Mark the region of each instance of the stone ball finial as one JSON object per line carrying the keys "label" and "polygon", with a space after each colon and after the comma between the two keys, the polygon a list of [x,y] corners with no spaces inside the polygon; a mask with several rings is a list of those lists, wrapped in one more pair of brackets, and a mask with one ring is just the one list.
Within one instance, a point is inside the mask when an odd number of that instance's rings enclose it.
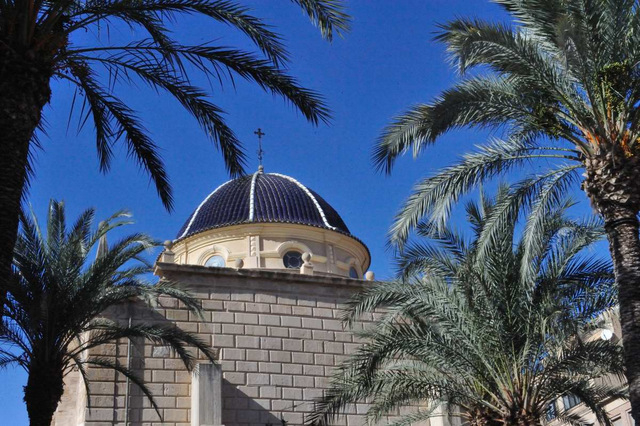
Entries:
{"label": "stone ball finial", "polygon": [[374,281],[375,279],[375,275],[373,271],[367,271],[365,275],[365,279],[368,281]]}
{"label": "stone ball finial", "polygon": [[234,267],[237,269],[242,269],[244,265],[244,260],[239,258],[234,261]]}
{"label": "stone ball finial", "polygon": [[309,263],[311,259],[312,256],[311,253],[307,252],[304,252],[301,256],[302,260],[306,263]]}
{"label": "stone ball finial", "polygon": [[161,261],[167,263],[174,263],[175,259],[175,255],[173,251],[171,249],[173,245],[173,241],[168,240],[164,242],[164,251],[162,252]]}

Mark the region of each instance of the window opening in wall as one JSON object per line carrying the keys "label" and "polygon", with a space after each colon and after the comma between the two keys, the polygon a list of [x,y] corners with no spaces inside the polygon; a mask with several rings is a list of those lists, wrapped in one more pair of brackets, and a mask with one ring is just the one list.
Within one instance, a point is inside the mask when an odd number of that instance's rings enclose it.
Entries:
{"label": "window opening in wall", "polygon": [[298,269],[302,266],[303,262],[301,253],[296,251],[289,251],[284,254],[283,259],[284,266],[287,268]]}
{"label": "window opening in wall", "polygon": [[555,402],[551,402],[547,407],[546,414],[546,421],[550,421],[556,418],[557,416],[557,411]]}
{"label": "window opening in wall", "polygon": [[211,267],[215,267],[219,268],[227,266],[226,265],[225,259],[221,256],[217,255],[215,255],[211,257],[206,261],[204,266]]}
{"label": "window opening in wall", "polygon": [[354,267],[350,267],[349,272],[350,279],[351,278],[356,279],[360,278],[359,277],[357,270]]}
{"label": "window opening in wall", "polygon": [[564,410],[568,410],[579,404],[582,401],[577,396],[571,394],[563,396],[563,400]]}

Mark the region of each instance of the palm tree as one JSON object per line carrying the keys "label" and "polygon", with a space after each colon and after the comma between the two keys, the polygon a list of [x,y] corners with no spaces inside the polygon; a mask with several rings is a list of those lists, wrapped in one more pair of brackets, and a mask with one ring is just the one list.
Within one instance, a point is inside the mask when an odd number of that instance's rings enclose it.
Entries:
{"label": "palm tree", "polygon": [[[215,357],[213,351],[197,337],[176,327],[142,323],[124,324],[101,316],[106,309],[129,303],[148,303],[161,295],[176,298],[194,312],[199,313],[198,302],[176,286],[166,282],[150,285],[139,277],[151,271],[151,267],[139,257],[156,243],[144,234],[133,234],[125,237],[110,247],[106,247],[106,236],[109,231],[125,224],[126,212],[118,212],[92,230],[94,211],[90,209],[83,212],[71,227],[67,229],[64,203],[52,201],[49,207],[46,234],[40,227],[35,217],[22,216],[20,233],[15,247],[13,269],[8,285],[8,289],[0,331],[0,366],[19,365],[29,374],[23,394],[31,426],[49,426],[64,390],[64,377],[75,367],[86,382],[86,368],[92,366],[115,369],[139,387],[157,409],[152,394],[137,375],[113,358],[91,356],[87,354],[90,349],[121,339],[143,338],[172,347],[188,369],[193,368],[195,359],[189,348],[196,347],[212,362]],[[99,256],[92,260],[93,251],[99,244]]]}
{"label": "palm tree", "polygon": [[[43,121],[42,110],[52,97],[50,85],[52,80],[63,80],[76,87],[76,97],[83,100],[80,128],[89,120],[95,126],[96,144],[101,171],[108,171],[115,143],[123,142],[129,153],[150,176],[165,207],[172,207],[171,188],[156,146],[134,111],[113,92],[114,86],[135,84],[140,81],[175,98],[195,119],[220,150],[230,173],[235,176],[243,172],[244,156],[240,142],[224,121],[224,112],[209,99],[208,93],[190,83],[190,75],[194,70],[222,83],[226,75],[235,74],[288,101],[313,123],[328,120],[329,112],[318,94],[304,88],[283,70],[289,58],[280,36],[242,5],[234,1],[210,0],[0,0],[0,154],[0,205],[4,206],[0,220],[0,277],[9,276],[11,254],[18,230],[20,203],[33,166],[29,160],[31,149],[39,145],[36,134]],[[213,43],[194,45],[180,43],[167,25],[187,14],[196,15],[226,24],[244,33],[260,53],[220,46]],[[349,20],[339,0],[293,0],[328,39],[348,29]],[[120,24],[136,30],[136,36],[129,42],[121,43],[113,42],[109,35]],[[93,45],[86,42],[88,36],[96,35]]]}
{"label": "palm tree", "polygon": [[635,0],[494,0],[514,19],[513,25],[461,18],[442,25],[437,39],[445,44],[453,62],[463,77],[461,81],[443,92],[430,103],[416,106],[397,118],[382,134],[374,154],[376,165],[389,173],[397,157],[411,151],[416,156],[445,133],[457,128],[486,128],[496,130],[502,135],[450,166],[419,182],[397,216],[391,231],[391,240],[401,247],[421,218],[440,227],[459,197],[485,180],[523,167],[533,161],[542,160],[540,167],[551,169],[522,183],[512,203],[528,202],[537,195],[547,202],[539,204],[538,214],[543,215],[559,198],[558,193],[579,182],[581,168],[585,177],[581,187],[604,222],[618,286],[628,382],[634,420],[640,422],[640,323],[640,248],[638,216],[640,209],[640,68],[640,4]]}
{"label": "palm tree", "polygon": [[[401,417],[394,425],[409,425],[443,413],[433,413],[444,404],[451,415],[461,417],[466,425],[541,425],[555,399],[568,395],[579,397],[596,416],[600,424],[611,425],[603,406],[606,399],[625,395],[611,380],[615,376],[621,379],[624,373],[622,348],[615,342],[588,338],[595,330],[598,318],[614,307],[616,302],[614,278],[609,261],[583,255],[582,251],[603,235],[596,222],[579,223],[565,218],[563,207],[546,216],[543,224],[533,235],[527,230],[518,238],[515,216],[501,221],[487,251],[482,249],[483,230],[495,219],[494,213],[507,194],[503,188],[494,201],[484,197],[479,204],[469,203],[466,210],[474,236],[470,241],[454,231],[446,228],[436,233],[430,225],[423,223],[417,233],[430,239],[425,243],[411,243],[400,259],[401,277],[395,282],[377,284],[355,296],[348,305],[344,319],[351,324],[363,313],[378,310],[382,315],[373,326],[358,332],[364,343],[339,369],[311,421],[326,425],[335,414],[356,401],[371,401],[367,420],[378,421],[383,416],[405,405],[422,406],[419,411]],[[566,412],[558,412],[559,420],[579,424],[579,419]]]}

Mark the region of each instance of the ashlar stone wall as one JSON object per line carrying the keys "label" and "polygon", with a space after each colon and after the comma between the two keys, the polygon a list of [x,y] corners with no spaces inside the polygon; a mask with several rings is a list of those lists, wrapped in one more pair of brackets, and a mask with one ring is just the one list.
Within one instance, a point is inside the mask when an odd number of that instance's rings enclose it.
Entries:
{"label": "ashlar stone wall", "polygon": [[[223,375],[222,394],[223,402],[222,423],[227,426],[249,426],[280,425],[283,419],[290,425],[301,425],[313,407],[313,400],[321,396],[336,365],[356,350],[359,344],[348,330],[342,329],[341,306],[352,294],[370,283],[346,278],[313,276],[279,272],[206,268],[199,266],[158,263],[157,275],[187,286],[201,301],[204,312],[204,321],[169,299],[161,300],[155,313],[143,318],[137,310],[117,312],[121,321],[133,315],[133,322],[162,322],[164,318],[185,330],[196,333],[218,351]],[[126,382],[123,375],[101,369],[90,370],[91,409],[78,410],[82,388],[77,385],[68,388],[58,413],[56,425],[110,426],[115,425],[149,425],[190,426],[191,375],[168,348],[147,342],[134,342],[130,351],[132,368],[144,377],[160,408],[162,421],[135,385],[130,385],[128,408],[125,413]],[[364,424],[365,405],[357,405],[334,424],[351,426]],[[125,366],[127,361],[127,345],[125,341],[99,349],[101,354],[117,358]],[[368,326],[373,318],[365,317],[356,327]],[[72,420],[74,411],[82,413]]]}

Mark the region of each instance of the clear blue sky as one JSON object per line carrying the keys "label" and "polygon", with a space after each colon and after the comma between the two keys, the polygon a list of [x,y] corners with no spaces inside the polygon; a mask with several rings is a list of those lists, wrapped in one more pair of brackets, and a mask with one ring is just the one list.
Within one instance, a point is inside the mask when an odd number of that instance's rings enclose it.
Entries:
{"label": "clear blue sky", "polygon": [[[213,86],[213,101],[228,112],[228,122],[244,143],[250,159],[249,172],[257,168],[255,129],[264,129],[265,171],[291,175],[320,194],[337,209],[353,233],[369,246],[373,260],[371,268],[379,278],[389,277],[393,271],[391,255],[385,248],[385,234],[396,211],[417,179],[453,161],[461,154],[484,140],[486,135],[469,132],[458,132],[448,135],[416,161],[407,158],[400,161],[391,178],[374,172],[370,156],[375,139],[391,117],[415,103],[427,101],[455,80],[455,74],[447,64],[443,47],[431,40],[438,24],[460,16],[475,16],[491,19],[506,19],[498,7],[485,0],[361,0],[349,2],[348,11],[353,17],[352,31],[329,45],[290,1],[244,1],[285,37],[292,59],[289,69],[304,85],[323,93],[335,117],[329,126],[313,127],[280,98],[276,98],[241,80],[236,80],[236,85]],[[89,129],[77,134],[74,121],[67,132],[68,114],[73,92],[66,83],[54,83],[52,103],[45,110],[48,135],[42,138],[43,150],[37,153],[29,200],[40,217],[44,216],[49,198],[65,199],[71,219],[86,207],[94,206],[101,218],[123,207],[132,210],[136,224],[128,230],[145,232],[160,240],[172,239],[188,216],[204,197],[227,178],[221,158],[194,121],[166,94],[157,94],[149,90],[123,87],[119,92],[139,113],[162,152],[174,189],[175,210],[169,214],[164,209],[148,179],[127,156],[124,147],[118,150],[111,172],[105,175],[99,174],[93,136]],[[26,380],[21,370],[0,371],[4,385],[0,387],[0,409],[3,425],[28,425],[22,398],[22,387]],[[175,32],[180,39],[198,43],[214,40],[221,45],[249,47],[243,36],[220,25],[186,19],[176,23]],[[110,33],[114,41],[131,36],[130,28],[123,27]]]}

